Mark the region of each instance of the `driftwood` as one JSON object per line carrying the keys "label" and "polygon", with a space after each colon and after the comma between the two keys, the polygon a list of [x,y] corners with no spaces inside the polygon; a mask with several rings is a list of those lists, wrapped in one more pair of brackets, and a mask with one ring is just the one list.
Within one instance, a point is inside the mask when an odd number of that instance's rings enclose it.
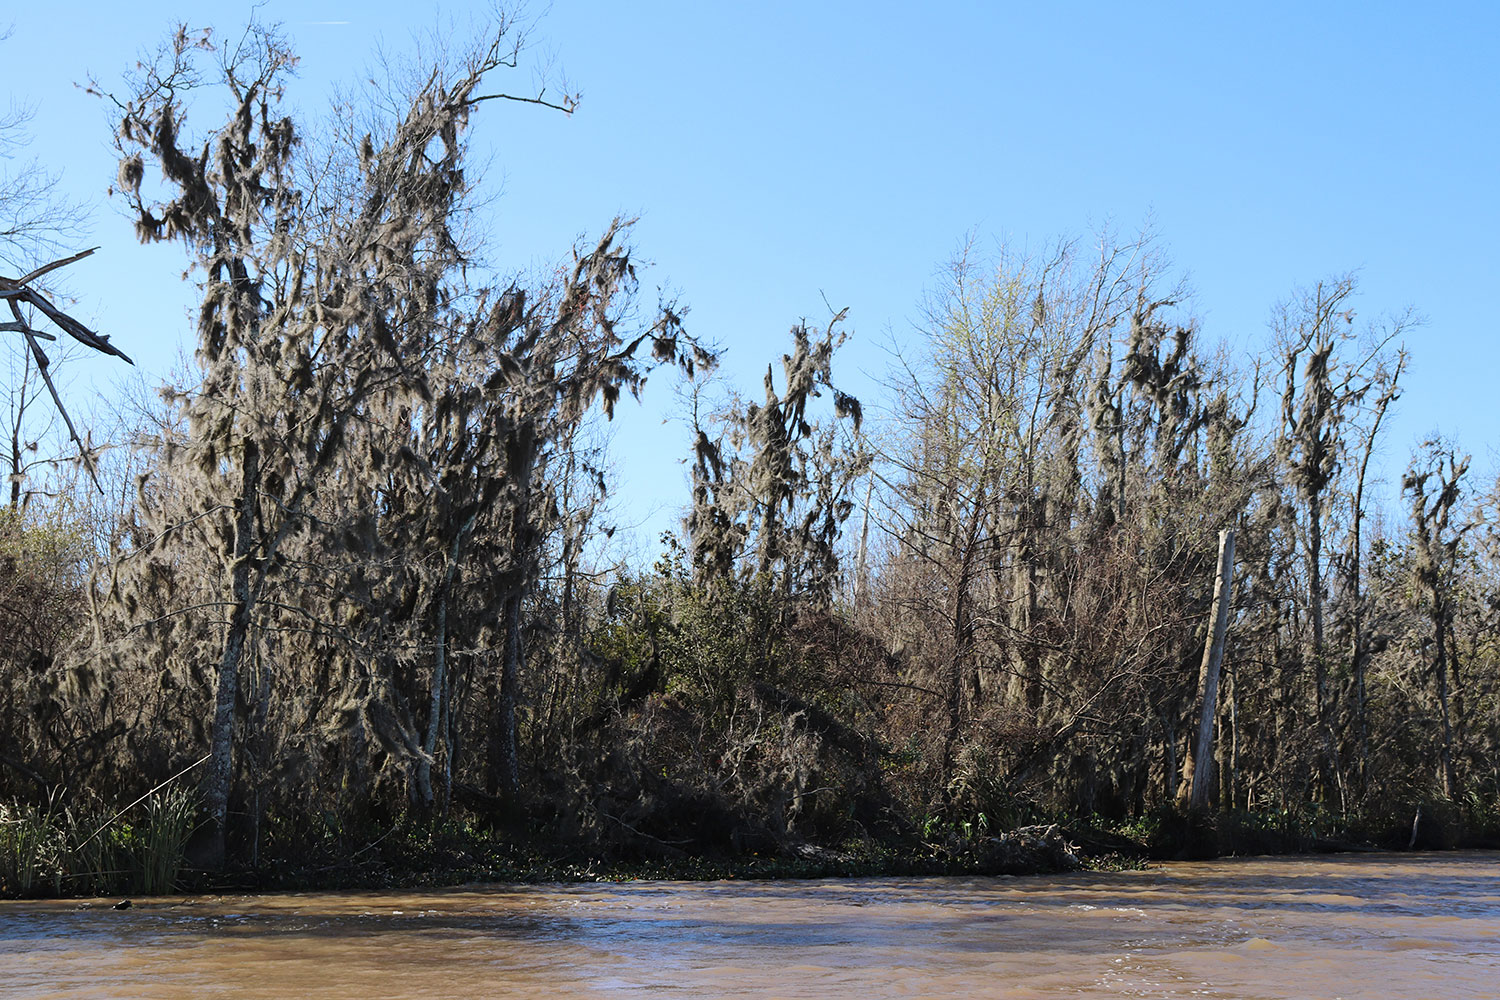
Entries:
{"label": "driftwood", "polygon": [[0,300],[4,301],[14,321],[0,323],[0,332],[18,332],[24,337],[55,405],[63,419],[71,438],[78,447],[85,468],[98,487],[98,481],[92,456],[79,435],[50,375],[50,360],[40,345],[39,340],[56,341],[55,335],[37,330],[30,325],[21,309],[23,303],[31,306],[74,340],[100,353],[117,357],[133,365],[133,360],[109,342],[108,336],[98,334],[57,307],[33,283],[50,273],[91,255],[96,247],[44,265],[19,278],[0,277]]}

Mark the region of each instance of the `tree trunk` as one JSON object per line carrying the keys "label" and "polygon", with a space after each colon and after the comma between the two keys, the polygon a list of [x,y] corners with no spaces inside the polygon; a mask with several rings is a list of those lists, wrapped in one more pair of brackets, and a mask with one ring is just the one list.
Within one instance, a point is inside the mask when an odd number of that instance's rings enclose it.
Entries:
{"label": "tree trunk", "polygon": [[434,804],[431,776],[431,768],[435,758],[439,733],[445,729],[445,700],[448,684],[447,657],[448,633],[448,607],[463,547],[477,519],[477,513],[469,516],[460,528],[452,543],[440,588],[435,617],[435,632],[428,722],[424,741],[422,757],[418,760],[416,770],[416,795],[418,807],[425,811],[431,809]]}
{"label": "tree trunk", "polygon": [[1210,618],[1210,630],[1200,669],[1199,688],[1200,711],[1195,741],[1190,746],[1185,762],[1177,796],[1179,804],[1196,810],[1208,807],[1212,772],[1212,741],[1216,713],[1220,671],[1232,596],[1234,543],[1234,531],[1226,528],[1219,536],[1219,553]]}
{"label": "tree trunk", "polygon": [[[1237,671],[1232,669],[1228,672],[1227,688],[1229,719],[1229,742],[1227,758],[1227,778],[1223,801],[1227,801],[1232,807],[1242,800],[1239,761],[1238,689]],[[1249,809],[1248,801],[1243,807]]]}
{"label": "tree trunk", "polygon": [[522,637],[521,598],[519,593],[515,593],[505,603],[505,643],[501,673],[499,717],[496,721],[498,732],[497,750],[500,758],[494,762],[499,783],[504,795],[514,802],[520,794],[518,743],[516,713],[518,698],[519,675],[524,654]]}
{"label": "tree trunk", "polygon": [[859,609],[868,602],[869,595],[868,564],[867,566],[870,508],[873,492],[874,474],[868,480],[863,512],[861,530],[857,549],[854,588],[854,608]]}
{"label": "tree trunk", "polygon": [[1453,756],[1453,741],[1450,705],[1447,649],[1446,644],[1446,622],[1447,612],[1445,599],[1440,596],[1434,602],[1433,616],[1436,627],[1435,673],[1441,724],[1440,762],[1442,787],[1445,798],[1453,800],[1457,785]]}
{"label": "tree trunk", "polygon": [[211,760],[204,790],[205,805],[212,826],[207,863],[214,868],[222,868],[226,855],[227,809],[233,773],[233,738],[240,665],[247,641],[254,605],[254,593],[251,585],[253,536],[260,476],[258,444],[249,438],[244,445],[241,489],[235,527],[234,563],[232,569],[232,613],[219,668],[211,740]]}
{"label": "tree trunk", "polygon": [[539,541],[531,519],[531,485],[540,446],[535,425],[523,422],[512,430],[505,446],[505,467],[514,484],[514,492],[509,501],[511,566],[505,578],[506,595],[502,612],[502,657],[497,716],[492,724],[488,783],[497,787],[514,804],[520,792],[517,721],[520,674],[524,660],[522,625],[523,602],[534,579]]}
{"label": "tree trunk", "polygon": [[[1357,793],[1362,800],[1368,791],[1368,770],[1369,748],[1367,712],[1365,639],[1363,626],[1362,569],[1362,543],[1363,497],[1366,472],[1373,446],[1374,434],[1372,430],[1358,474],[1354,500],[1349,586],[1352,595],[1350,632],[1351,664],[1353,672],[1355,705]],[[1383,407],[1376,419],[1376,427],[1383,412]]]}
{"label": "tree trunk", "polygon": [[1170,801],[1174,790],[1174,783],[1178,778],[1178,761],[1176,741],[1176,726],[1173,718],[1177,715],[1176,706],[1172,706],[1157,717],[1162,727],[1163,737],[1163,746],[1162,799],[1163,803]]}
{"label": "tree trunk", "polygon": [[970,621],[969,594],[978,540],[981,530],[982,503],[976,503],[966,533],[954,588],[954,605],[951,622],[951,644],[946,697],[947,719],[943,745],[942,770],[943,794],[945,798],[954,770],[957,740],[961,729],[965,670],[973,626]]}

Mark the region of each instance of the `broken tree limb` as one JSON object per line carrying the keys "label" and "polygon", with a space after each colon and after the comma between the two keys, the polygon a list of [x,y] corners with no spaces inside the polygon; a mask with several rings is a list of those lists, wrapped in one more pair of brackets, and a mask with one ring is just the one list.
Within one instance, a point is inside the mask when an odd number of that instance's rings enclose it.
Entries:
{"label": "broken tree limb", "polygon": [[100,248],[94,247],[65,258],[60,259],[39,267],[21,278],[15,280],[16,286],[24,286],[47,274],[91,255]]}
{"label": "broken tree limb", "polygon": [[17,303],[26,303],[37,309],[53,323],[74,339],[93,349],[105,354],[118,357],[130,364],[132,360],[109,342],[109,338],[97,333],[59,308],[30,283],[52,272],[91,255],[97,248],[90,249],[46,264],[19,278],[0,277],[0,298],[5,298],[16,314],[16,320],[26,326],[25,321],[16,309]]}
{"label": "broken tree limb", "polygon": [[0,277],[0,297],[9,308],[14,320],[0,325],[0,332],[16,332],[23,336],[56,408],[63,419],[71,439],[78,447],[81,462],[96,486],[102,493],[92,452],[79,435],[50,374],[50,361],[37,339],[56,340],[55,336],[33,328],[20,309],[22,304],[30,305],[73,339],[101,353],[117,357],[132,365],[134,361],[109,342],[109,338],[97,333],[59,308],[31,283],[59,269],[94,254],[96,247],[45,264],[18,278]]}
{"label": "broken tree limb", "polygon": [[[72,441],[78,446],[80,458],[91,479],[102,494],[103,488],[98,479],[91,453],[80,437],[53,381],[49,372],[50,360],[37,342],[35,333],[27,327],[23,334],[37,364],[38,371],[48,389],[55,406],[63,419]],[[9,305],[20,323],[20,310],[12,300]]]}
{"label": "broken tree limb", "polygon": [[30,328],[25,322],[6,322],[0,324],[0,332],[13,332],[28,333],[32,336],[52,342],[56,342],[57,336]]}

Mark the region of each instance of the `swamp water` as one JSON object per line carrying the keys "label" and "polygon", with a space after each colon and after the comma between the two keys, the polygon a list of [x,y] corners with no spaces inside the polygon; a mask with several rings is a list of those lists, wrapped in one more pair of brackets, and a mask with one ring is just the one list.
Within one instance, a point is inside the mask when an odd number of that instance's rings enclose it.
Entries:
{"label": "swamp water", "polygon": [[511,997],[794,997],[871,999],[890,997],[1048,997],[1397,998],[1415,1000],[1500,997],[1500,854],[1464,853],[1230,860],[1166,864],[1144,872],[994,879],[950,878],[466,887],[397,893],[323,893],[138,900],[130,910],[112,911],[108,901],[0,902],[0,997],[129,998],[309,997],[348,1000]]}

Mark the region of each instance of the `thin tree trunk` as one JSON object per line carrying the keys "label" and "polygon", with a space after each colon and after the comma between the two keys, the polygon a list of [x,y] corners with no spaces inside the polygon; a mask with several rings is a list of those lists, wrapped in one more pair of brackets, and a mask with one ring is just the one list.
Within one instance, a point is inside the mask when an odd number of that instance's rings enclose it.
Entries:
{"label": "thin tree trunk", "polygon": [[498,749],[500,756],[497,766],[498,776],[505,795],[513,802],[518,798],[520,791],[517,726],[516,716],[519,676],[524,653],[521,629],[521,596],[516,592],[507,601],[505,607],[505,645],[502,665],[498,727]]}
{"label": "thin tree trunk", "polygon": [[1436,681],[1441,723],[1441,735],[1440,756],[1442,788],[1445,798],[1452,799],[1457,786],[1452,747],[1453,742],[1449,698],[1449,686],[1445,620],[1447,612],[1441,596],[1434,604],[1434,618],[1436,625]]}
{"label": "thin tree trunk", "polygon": [[[1229,737],[1226,797],[1231,807],[1240,803],[1241,784],[1239,766],[1238,692],[1237,671],[1230,669],[1227,675],[1227,688],[1229,719]],[[1250,808],[1247,802],[1243,808]]]}
{"label": "thin tree trunk", "polygon": [[232,590],[233,608],[219,667],[211,741],[211,760],[203,794],[212,829],[207,863],[214,868],[222,868],[226,856],[227,809],[233,772],[233,736],[239,673],[254,608],[254,592],[251,585],[253,534],[260,475],[259,448],[254,439],[247,439],[244,448],[241,491],[236,520]]}
{"label": "thin tree trunk", "polygon": [[[252,804],[251,869],[259,869],[261,836],[264,824],[265,797],[262,787],[265,776],[271,773],[271,759],[273,751],[269,735],[268,718],[271,695],[271,671],[264,655],[252,648],[256,695],[254,707],[251,717],[253,730],[253,753],[250,767],[254,770],[253,786],[255,790]],[[279,650],[273,645],[269,651],[273,658],[279,655]]]}
{"label": "thin tree trunk", "polygon": [[1366,439],[1356,479],[1352,525],[1352,543],[1349,578],[1352,596],[1351,659],[1354,675],[1357,757],[1356,765],[1359,794],[1362,800],[1368,793],[1369,733],[1366,675],[1368,653],[1365,648],[1364,621],[1364,600],[1362,594],[1362,523],[1364,519],[1363,499],[1369,467],[1380,428],[1389,407],[1398,396],[1397,385],[1405,363],[1404,352],[1399,355],[1394,371],[1375,404],[1373,420]]}
{"label": "thin tree trunk", "polygon": [[854,604],[856,609],[864,606],[868,599],[868,542],[870,515],[870,507],[873,490],[874,477],[873,473],[869,476],[862,518],[862,523],[856,561]]}
{"label": "thin tree trunk", "polygon": [[513,804],[518,800],[520,789],[517,720],[520,675],[524,660],[522,628],[522,604],[533,577],[538,542],[531,521],[531,484],[539,447],[535,425],[523,424],[515,428],[505,446],[505,466],[513,481],[515,491],[510,501],[511,565],[505,586],[508,592],[502,609],[503,643],[497,717],[493,722],[490,746],[489,783],[497,786]]}
{"label": "thin tree trunk", "polygon": [[1315,685],[1315,706],[1320,752],[1320,783],[1325,797],[1332,791],[1337,794],[1340,814],[1347,806],[1335,731],[1335,699],[1330,683],[1325,642],[1324,607],[1324,588],[1321,563],[1321,553],[1323,545],[1322,494],[1314,491],[1309,498],[1309,586],[1312,641],[1311,657],[1313,662]]}
{"label": "thin tree trunk", "polygon": [[[1352,618],[1351,625],[1351,661],[1354,685],[1356,736],[1356,768],[1358,794],[1362,799],[1368,791],[1368,734],[1363,617],[1363,599],[1361,595],[1363,495],[1367,468],[1373,448],[1374,430],[1372,430],[1359,471],[1356,485],[1353,514],[1350,580]],[[1376,428],[1383,413],[1383,407],[1376,417]]]}
{"label": "thin tree trunk", "polygon": [[430,809],[434,803],[431,779],[431,768],[435,757],[439,732],[443,729],[444,709],[447,680],[448,607],[462,549],[468,535],[477,519],[477,512],[468,517],[453,540],[441,585],[436,615],[429,715],[422,756],[417,762],[416,775],[416,789],[419,807],[425,810]]}
{"label": "thin tree trunk", "polygon": [[1162,779],[1163,802],[1171,802],[1175,783],[1178,779],[1178,761],[1176,741],[1176,726],[1172,718],[1178,714],[1175,706],[1157,717],[1162,728],[1164,757]]}
{"label": "thin tree trunk", "polygon": [[442,717],[443,694],[446,675],[447,617],[448,593],[446,578],[436,612],[432,675],[430,689],[429,715],[421,755],[416,762],[414,781],[415,805],[424,812],[433,808],[434,802],[431,780],[431,769],[436,751],[438,732]]}
{"label": "thin tree trunk", "polygon": [[974,503],[962,543],[963,549],[958,568],[958,577],[954,584],[954,606],[951,623],[951,643],[948,683],[946,695],[948,715],[943,747],[942,778],[945,794],[954,770],[955,750],[962,723],[965,669],[974,626],[970,619],[970,589],[982,526],[984,503],[983,491]]}
{"label": "thin tree trunk", "polygon": [[25,366],[19,384],[19,398],[15,403],[12,412],[8,458],[10,467],[9,484],[9,505],[14,510],[18,510],[20,506],[22,475],[23,447],[21,436],[22,421],[27,407],[26,388],[31,358],[29,352],[23,352]]}

